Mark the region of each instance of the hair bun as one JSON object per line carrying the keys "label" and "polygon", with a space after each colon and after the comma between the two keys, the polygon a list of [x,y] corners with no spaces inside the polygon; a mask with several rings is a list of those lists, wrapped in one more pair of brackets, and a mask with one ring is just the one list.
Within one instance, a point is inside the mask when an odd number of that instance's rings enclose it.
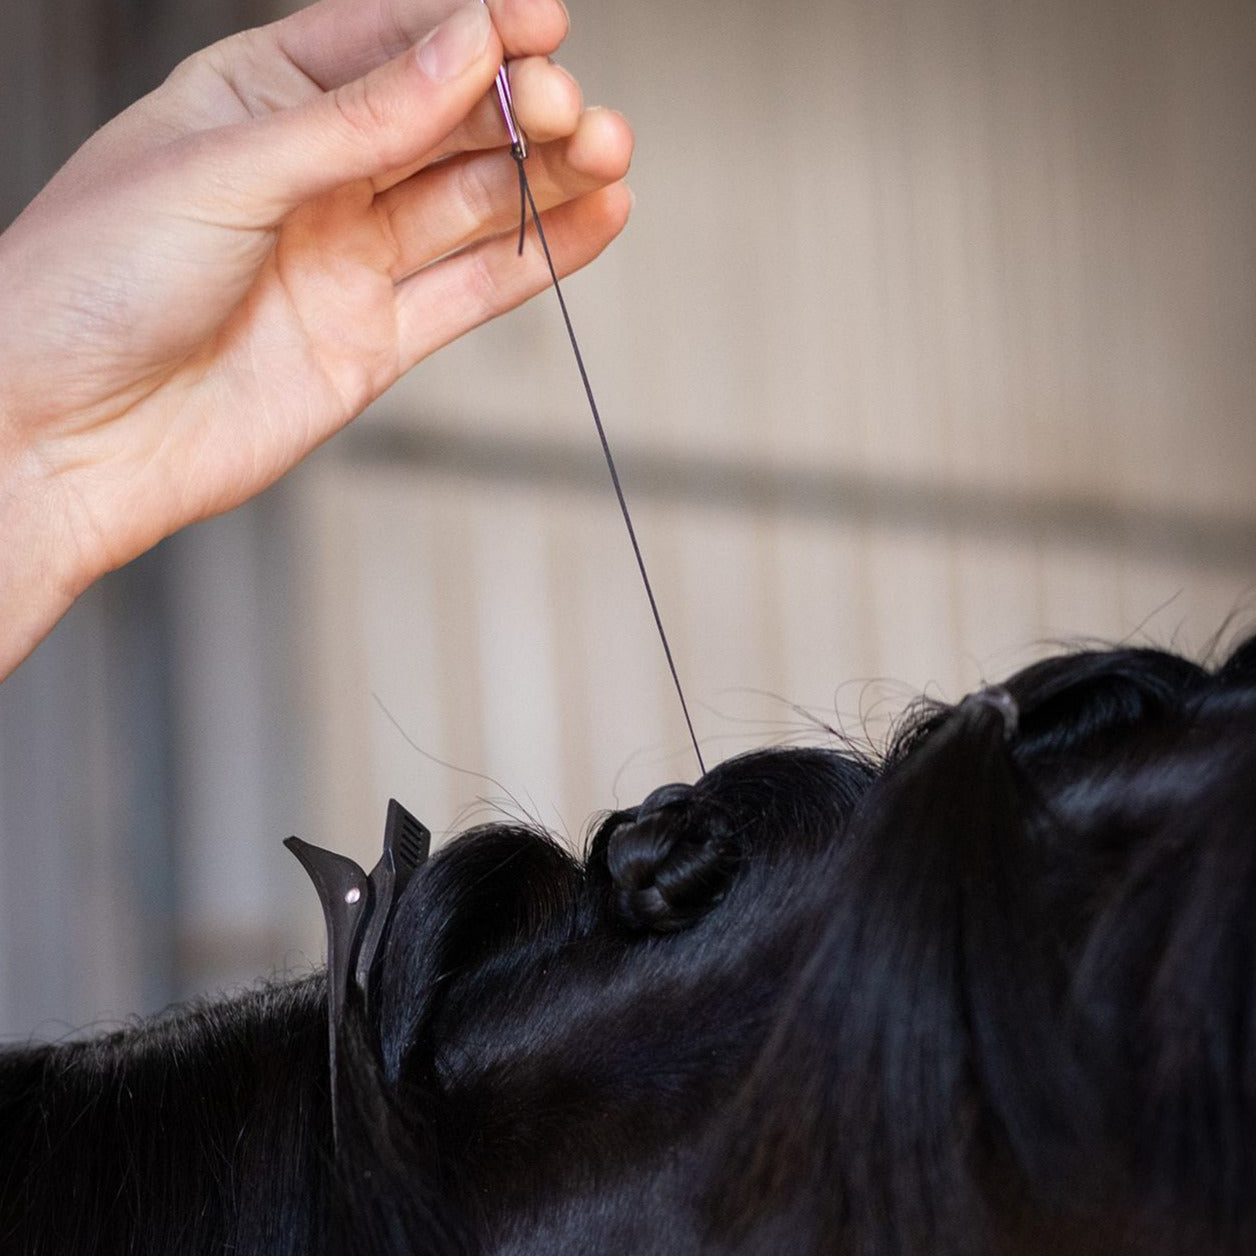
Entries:
{"label": "hair bun", "polygon": [[688,927],[705,915],[727,893],[741,858],[741,843],[728,815],[689,785],[669,785],[655,791],[610,834],[607,851],[613,911],[629,928],[669,933]]}

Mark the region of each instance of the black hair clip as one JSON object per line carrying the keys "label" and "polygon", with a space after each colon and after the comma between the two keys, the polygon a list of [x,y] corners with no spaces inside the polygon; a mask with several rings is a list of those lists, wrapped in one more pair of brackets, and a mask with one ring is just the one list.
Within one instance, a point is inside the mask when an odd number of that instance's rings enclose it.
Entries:
{"label": "black hair clip", "polygon": [[338,1143],[336,1046],[352,981],[358,992],[369,1024],[374,1009],[385,944],[399,898],[414,872],[430,855],[430,831],[394,799],[389,801],[382,856],[369,876],[353,859],[309,844],[294,836],[283,843],[299,859],[312,880],[324,912],[328,943],[327,975],[330,1074],[334,1139]]}

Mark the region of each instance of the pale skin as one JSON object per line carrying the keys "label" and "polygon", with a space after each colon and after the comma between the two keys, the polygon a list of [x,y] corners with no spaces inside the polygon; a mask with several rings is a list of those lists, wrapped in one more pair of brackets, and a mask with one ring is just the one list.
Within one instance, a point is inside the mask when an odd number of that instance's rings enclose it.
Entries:
{"label": "pale skin", "polygon": [[625,184],[633,136],[618,113],[584,107],[576,81],[549,60],[567,34],[568,17],[559,0],[491,0],[491,8],[449,0],[323,0],[283,21],[237,35],[188,59],[163,84],[92,137],[0,239],[0,679],[16,668],[90,583],[189,523],[229,510],[266,488],[431,352],[542,291],[549,277],[538,249],[515,256],[519,187],[492,81],[508,56],[517,113],[533,144],[528,171],[561,275],[591,262],[624,227],[632,200]]}

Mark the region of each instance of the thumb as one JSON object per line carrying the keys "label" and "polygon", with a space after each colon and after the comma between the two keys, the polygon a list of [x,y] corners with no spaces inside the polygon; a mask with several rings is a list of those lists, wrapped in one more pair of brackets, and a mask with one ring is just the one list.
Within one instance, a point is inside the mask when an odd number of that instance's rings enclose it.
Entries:
{"label": "thumb", "polygon": [[237,196],[247,227],[271,227],[303,202],[357,179],[368,178],[412,164],[437,147],[487,92],[504,56],[486,4],[474,0],[455,11],[416,46],[366,75],[307,102],[222,133],[222,183]]}

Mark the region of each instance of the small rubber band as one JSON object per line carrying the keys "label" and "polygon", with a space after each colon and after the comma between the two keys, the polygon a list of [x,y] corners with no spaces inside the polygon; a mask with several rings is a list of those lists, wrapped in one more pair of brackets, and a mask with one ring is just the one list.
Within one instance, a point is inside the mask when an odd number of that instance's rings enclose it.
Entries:
{"label": "small rubber band", "polygon": [[1020,715],[1019,706],[1014,697],[1006,687],[999,685],[989,686],[966,697],[960,705],[960,709],[981,706],[991,708],[1000,714],[1004,722],[1004,735],[1006,740],[1010,741],[1018,735]]}

